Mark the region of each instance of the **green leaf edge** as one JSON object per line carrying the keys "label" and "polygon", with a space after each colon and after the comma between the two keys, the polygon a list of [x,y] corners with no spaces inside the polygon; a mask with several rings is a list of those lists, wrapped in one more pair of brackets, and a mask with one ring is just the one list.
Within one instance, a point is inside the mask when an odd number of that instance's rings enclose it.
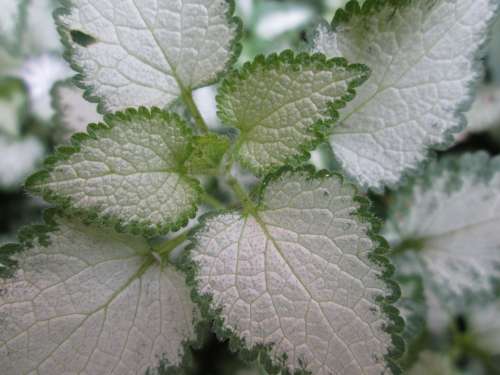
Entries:
{"label": "green leaf edge", "polygon": [[[483,73],[484,69],[483,58],[487,53],[489,42],[491,38],[491,32],[496,19],[500,16],[500,5],[497,0],[490,0],[490,4],[496,7],[496,16],[492,17],[488,26],[488,34],[484,39],[477,49],[474,57],[473,66],[474,79],[468,83],[467,94],[457,106],[454,116],[457,122],[456,126],[450,128],[442,134],[442,141],[429,144],[423,152],[423,158],[413,166],[405,168],[399,180],[394,183],[382,183],[375,187],[364,184],[360,187],[366,191],[371,191],[378,194],[387,193],[386,189],[396,189],[407,184],[411,181],[413,176],[418,175],[422,170],[426,168],[431,161],[437,157],[439,151],[443,151],[447,149],[455,143],[454,136],[464,130],[467,126],[467,120],[465,115],[470,109],[474,101],[479,84],[479,80]],[[367,0],[360,6],[357,0],[350,0],[343,8],[337,10],[331,22],[332,31],[336,33],[336,28],[349,22],[353,17],[366,16],[371,16],[387,5],[395,8],[407,6],[413,2],[422,0]],[[347,178],[359,185],[357,182],[356,176],[349,173],[342,168]],[[335,157],[336,161],[341,165],[339,160]]]}
{"label": "green leaf edge", "polygon": [[175,231],[187,225],[188,221],[196,215],[197,207],[203,191],[199,181],[193,178],[183,175],[185,179],[197,193],[198,197],[192,204],[176,221],[155,224],[147,220],[130,222],[129,224],[124,224],[121,218],[109,215],[102,215],[99,208],[77,208],[73,206],[72,199],[47,189],[41,189],[37,188],[38,183],[45,183],[48,176],[58,162],[66,161],[69,157],[79,152],[81,144],[88,140],[95,140],[99,138],[101,132],[110,130],[122,121],[131,121],[135,118],[143,119],[158,115],[162,117],[166,122],[173,122],[180,128],[187,139],[191,139],[192,131],[178,115],[155,108],[148,109],[143,106],[136,109],[130,108],[124,111],[106,115],[103,122],[96,124],[88,124],[87,133],[76,133],[72,136],[70,145],[59,146],[52,155],[46,158],[43,169],[33,174],[26,180],[25,187],[29,192],[43,197],[46,201],[59,207],[69,215],[83,215],[85,223],[93,223],[111,226],[119,233],[127,232],[136,235],[142,234],[147,237],[151,237],[171,231]]}
{"label": "green leaf edge", "polygon": [[[283,163],[274,163],[266,168],[254,166],[239,155],[239,146],[234,151],[240,164],[247,169],[260,176],[266,173],[271,173],[275,172],[284,165],[299,166],[310,158],[309,152],[326,140],[326,133],[336,122],[339,116],[338,110],[342,108],[355,97],[356,93],[355,89],[361,85],[369,78],[371,71],[367,66],[360,64],[349,64],[346,59],[339,57],[329,59],[322,53],[311,54],[304,52],[296,54],[289,49],[278,54],[274,53],[267,56],[259,55],[251,62],[245,63],[241,69],[231,71],[224,79],[220,86],[216,99],[218,116],[226,126],[239,129],[231,120],[226,108],[231,95],[238,90],[240,83],[246,80],[258,69],[262,68],[267,71],[290,66],[292,70],[299,70],[303,67],[314,67],[320,70],[327,70],[333,67],[343,67],[350,71],[360,73],[360,78],[352,80],[348,86],[347,93],[339,99],[328,102],[326,113],[331,119],[317,121],[307,129],[317,138],[299,146],[296,154],[287,158]],[[240,130],[240,136],[238,140],[239,145],[245,141]]]}
{"label": "green leaf edge", "polygon": [[[391,336],[392,345],[385,357],[386,364],[394,375],[402,374],[398,361],[405,350],[405,343],[400,335],[404,328],[404,320],[399,316],[399,311],[395,305],[401,294],[400,287],[393,277],[395,269],[388,259],[389,247],[386,240],[378,234],[382,223],[370,211],[368,199],[359,195],[356,186],[346,181],[341,174],[331,172],[324,170],[316,172],[312,166],[304,166],[297,168],[286,166],[267,176],[262,183],[254,192],[260,206],[267,185],[287,172],[307,174],[310,179],[317,179],[337,177],[343,185],[351,186],[354,190],[353,200],[361,205],[354,216],[362,222],[367,223],[372,227],[367,231],[369,236],[375,244],[368,259],[381,267],[383,271],[381,279],[392,293],[384,298],[378,298],[376,301],[387,318],[388,323],[385,327],[385,331]],[[200,217],[200,224],[191,230],[190,238],[191,242],[186,248],[179,263],[179,268],[186,273],[188,286],[193,290],[191,296],[194,302],[198,304],[202,315],[208,322],[212,322],[213,330],[220,341],[228,340],[231,352],[238,352],[239,357],[246,362],[252,362],[259,358],[264,368],[270,375],[280,373],[280,375],[307,375],[311,373],[303,369],[296,369],[292,374],[287,368],[284,362],[286,355],[280,360],[273,359],[271,353],[272,345],[258,344],[251,348],[247,347],[244,339],[240,338],[234,330],[225,326],[220,308],[213,308],[213,298],[208,294],[199,294],[196,278],[198,267],[190,256],[191,250],[196,247],[195,233],[206,228],[208,220],[221,214],[234,213],[241,213],[240,211],[228,210],[208,212]]]}
{"label": "green leaf edge", "polygon": [[[406,344],[404,352],[398,361],[398,362],[402,369],[409,370],[418,359],[420,352],[424,349],[427,342],[427,331],[426,316],[412,313],[407,320],[403,317],[402,317],[405,322],[405,329],[400,333]],[[407,302],[417,303],[422,306],[426,313],[427,307],[424,292],[424,288],[422,280],[415,276],[402,275],[396,274],[395,278],[400,285],[403,285],[407,283],[415,283],[415,289],[413,294],[405,297],[402,295],[396,306],[400,306],[404,307]],[[408,332],[407,329],[411,324],[407,322],[413,322],[413,325],[417,327],[417,333]]]}
{"label": "green leaf edge", "polygon": [[6,51],[15,57],[19,56],[21,54],[20,48],[22,33],[25,28],[27,19],[28,8],[28,4],[30,0],[19,0],[18,6],[19,12],[19,18],[16,26],[14,32],[14,39],[10,42],[2,35],[0,33],[0,46],[4,47]]}
{"label": "green leaf edge", "polygon": [[[54,10],[53,15],[57,30],[60,36],[61,42],[64,48],[63,56],[73,70],[77,73],[72,79],[74,84],[78,87],[84,90],[83,96],[88,102],[97,103],[97,111],[101,114],[105,115],[108,111],[105,110],[104,103],[102,98],[93,94],[94,86],[85,84],[84,80],[85,74],[74,57],[74,50],[71,45],[71,42],[68,30],[62,25],[59,18],[71,13],[72,4],[72,0],[59,0],[60,7]],[[226,14],[227,22],[235,26],[235,35],[230,45],[231,53],[224,69],[222,69],[212,81],[207,81],[195,87],[188,88],[191,90],[207,86],[218,82],[232,67],[236,62],[241,54],[242,48],[241,40],[243,35],[243,25],[241,19],[235,15],[235,0],[225,0],[228,6],[228,10]],[[164,107],[168,107],[172,103],[167,103]]]}
{"label": "green leaf edge", "polygon": [[[437,161],[430,163],[419,173],[408,179],[407,183],[398,190],[394,200],[388,212],[387,222],[393,224],[396,229],[398,228],[398,221],[395,214],[406,214],[410,209],[413,199],[413,189],[418,186],[425,192],[432,190],[432,183],[445,173],[449,172],[447,188],[446,192],[449,193],[459,190],[461,186],[461,182],[463,178],[472,177],[475,182],[488,183],[496,173],[500,173],[500,155],[493,157],[483,151],[468,153],[460,155],[449,155],[444,157]],[[491,294],[472,292],[469,290],[465,290],[462,295],[464,300],[468,303],[485,299],[491,298]],[[493,292],[496,296],[500,296],[500,277],[490,277]],[[450,302],[454,297],[447,294],[438,293],[439,298],[446,304]],[[424,289],[426,280],[425,275],[411,273],[411,275],[419,278],[424,284]],[[437,292],[440,288],[434,288]]]}
{"label": "green leaf edge", "polygon": [[[0,264],[6,265],[8,268],[0,267],[0,279],[6,280],[13,277],[18,266],[16,261],[12,260],[11,257],[16,254],[33,248],[35,240],[43,247],[50,246],[49,234],[57,231],[59,227],[56,218],[76,219],[86,225],[90,224],[82,221],[76,216],[72,215],[68,216],[60,208],[49,208],[43,211],[42,224],[33,224],[22,227],[18,234],[18,243],[11,243],[0,246]],[[185,340],[182,345],[183,353],[183,357],[179,366],[172,366],[163,358],[159,359],[158,370],[160,375],[186,375],[185,370],[192,368],[193,364],[192,349],[199,349],[205,340],[209,328],[201,316],[197,320],[193,321],[194,329],[194,339],[190,340]],[[155,375],[149,371],[154,369],[147,369],[146,375]],[[177,266],[172,264],[170,267],[179,270]]]}

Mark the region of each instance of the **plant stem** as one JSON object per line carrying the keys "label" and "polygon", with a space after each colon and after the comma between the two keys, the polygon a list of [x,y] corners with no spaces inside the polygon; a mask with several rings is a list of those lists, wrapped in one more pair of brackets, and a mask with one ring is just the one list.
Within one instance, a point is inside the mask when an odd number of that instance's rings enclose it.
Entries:
{"label": "plant stem", "polygon": [[226,206],[217,200],[217,199],[205,192],[204,192],[201,198],[203,202],[209,205],[218,210],[223,210],[227,207]]}
{"label": "plant stem", "polygon": [[241,201],[244,211],[251,213],[256,213],[257,209],[254,203],[251,199],[246,191],[241,185],[237,179],[232,176],[230,176],[227,181],[229,186],[231,187],[237,198]]}
{"label": "plant stem", "polygon": [[201,133],[206,134],[209,132],[209,129],[200,113],[196,104],[193,99],[191,90],[183,90],[181,95],[183,100],[187,106],[189,111],[193,117],[196,125]]}
{"label": "plant stem", "polygon": [[154,249],[157,255],[163,258],[164,257],[168,257],[169,254],[178,246],[184,242],[188,239],[189,231],[185,231],[176,237],[169,239],[156,247]]}

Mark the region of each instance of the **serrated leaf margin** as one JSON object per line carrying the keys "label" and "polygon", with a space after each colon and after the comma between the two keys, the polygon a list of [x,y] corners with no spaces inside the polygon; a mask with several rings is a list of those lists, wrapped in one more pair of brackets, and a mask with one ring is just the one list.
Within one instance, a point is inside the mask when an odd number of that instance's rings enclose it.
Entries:
{"label": "serrated leaf margin", "polygon": [[[43,247],[48,247],[51,243],[48,235],[58,230],[57,217],[70,219],[76,216],[65,214],[60,208],[49,208],[42,211],[42,224],[33,224],[22,227],[18,233],[18,243],[10,243],[0,246],[0,263],[7,267],[0,267],[0,279],[6,280],[12,278],[17,269],[17,262],[11,259],[12,255],[31,249],[36,241]],[[205,339],[208,328],[207,323],[200,317],[197,321],[193,321],[194,331],[194,339],[185,341],[182,345],[183,351],[183,357],[179,366],[170,366],[168,362],[164,359],[159,359],[158,369],[148,369],[145,375],[186,375],[186,370],[193,367],[192,349],[197,349],[201,347]],[[170,264],[169,266],[180,271],[179,267],[174,264]],[[157,370],[158,374],[153,371]]]}
{"label": "serrated leaf margin", "polygon": [[236,146],[232,151],[240,164],[245,168],[260,176],[266,173],[276,173],[284,164],[298,167],[310,157],[310,151],[326,140],[328,131],[337,121],[339,114],[338,110],[342,108],[355,97],[357,87],[361,86],[369,77],[371,72],[369,68],[362,64],[349,64],[345,58],[337,57],[328,59],[324,54],[320,53],[311,54],[303,52],[297,54],[289,49],[278,54],[274,53],[266,56],[258,54],[252,62],[245,63],[241,69],[232,71],[225,77],[220,86],[216,97],[217,105],[217,114],[224,125],[235,129],[235,124],[232,123],[225,108],[230,95],[238,90],[240,82],[244,81],[258,69],[268,70],[281,68],[286,65],[290,66],[292,70],[299,70],[304,66],[308,67],[313,66],[317,68],[326,70],[335,67],[343,67],[360,73],[360,78],[351,81],[348,86],[346,94],[339,99],[333,100],[327,104],[329,119],[317,121],[307,128],[316,139],[300,145],[296,155],[290,157],[280,164],[275,163],[270,167],[266,169],[253,166],[239,155],[239,148],[244,140],[241,136],[241,132]]}
{"label": "serrated leaf margin", "polygon": [[[63,56],[73,70],[77,73],[72,79],[74,84],[79,88],[84,90],[83,97],[88,101],[97,104],[97,112],[103,115],[107,114],[102,98],[93,94],[94,86],[85,84],[84,75],[85,73],[74,58],[74,50],[71,46],[70,36],[65,26],[63,26],[59,18],[69,14],[72,7],[71,0],[58,0],[60,5],[53,13],[53,17],[64,49]],[[235,0],[225,0],[228,5],[228,10],[226,14],[227,23],[235,25],[235,35],[231,43],[231,54],[226,64],[226,67],[219,72],[213,81],[207,81],[196,87],[191,87],[192,90],[210,85],[219,82],[234,65],[237,61],[241,53],[242,49],[241,41],[243,34],[243,25],[241,19],[235,15]]]}
{"label": "serrated leaf margin", "polygon": [[164,222],[160,224],[154,224],[147,221],[124,224],[122,219],[112,216],[100,214],[100,210],[93,208],[78,208],[74,207],[70,198],[48,190],[38,189],[35,186],[37,182],[44,182],[57,163],[66,160],[71,156],[79,152],[82,143],[90,139],[98,139],[100,132],[112,129],[118,121],[132,121],[134,117],[142,119],[149,118],[154,115],[160,115],[167,122],[174,121],[186,138],[191,139],[192,131],[178,115],[174,113],[163,111],[156,107],[149,109],[140,106],[138,109],[129,108],[124,111],[105,115],[104,122],[96,124],[88,124],[87,133],[75,133],[71,138],[71,144],[58,147],[45,161],[43,169],[30,176],[25,183],[25,188],[31,193],[42,196],[46,201],[59,207],[67,214],[83,216],[84,223],[92,223],[113,226],[118,233],[123,233],[127,232],[136,235],[142,234],[147,237],[151,237],[171,231],[175,231],[187,225],[188,221],[196,215],[198,205],[203,190],[198,180],[184,175],[184,178],[198,194],[197,199],[185,213],[174,222]]}
{"label": "serrated leaf margin", "polygon": [[[379,234],[382,222],[370,212],[369,200],[359,195],[356,186],[344,180],[343,175],[323,170],[318,172],[311,166],[305,166],[297,168],[286,166],[266,176],[262,183],[255,189],[252,195],[257,198],[258,206],[262,203],[263,195],[268,184],[285,174],[291,172],[308,174],[310,179],[320,179],[335,176],[343,183],[353,187],[355,191],[353,198],[360,206],[354,215],[360,222],[369,223],[370,229],[366,232],[375,245],[368,257],[370,261],[378,265],[384,270],[381,279],[392,293],[384,298],[379,298],[375,301],[380,307],[390,323],[386,325],[385,330],[390,336],[392,341],[392,347],[385,357],[387,365],[394,375],[402,374],[401,369],[398,364],[398,360],[405,351],[405,344],[400,335],[404,328],[405,323],[395,305],[401,295],[400,287],[393,277],[395,269],[387,257],[389,253],[389,247],[386,240]],[[191,230],[190,237],[191,242],[185,249],[179,262],[179,268],[186,273],[188,286],[192,289],[191,297],[199,307],[203,318],[207,321],[212,323],[213,330],[220,341],[229,341],[229,346],[232,352],[237,352],[242,361],[251,362],[259,358],[265,370],[270,374],[291,375],[307,375],[311,373],[305,370],[296,370],[291,374],[284,363],[285,356],[279,361],[273,360],[271,354],[272,345],[257,344],[252,348],[248,348],[244,339],[240,338],[234,330],[225,326],[221,308],[214,308],[212,297],[208,294],[202,294],[198,292],[198,284],[196,277],[199,268],[190,256],[191,250],[195,248],[197,244],[195,236],[198,231],[204,229],[210,219],[221,214],[234,213],[242,214],[240,211],[228,210],[220,210],[205,214],[200,217],[200,224]]]}
{"label": "serrated leaf margin", "polygon": [[[409,177],[406,182],[397,192],[396,198],[391,205],[387,217],[387,223],[392,223],[398,229],[395,212],[401,215],[406,215],[412,207],[413,201],[413,189],[418,186],[422,188],[422,194],[431,190],[434,182],[445,173],[450,173],[445,193],[451,193],[457,191],[461,188],[462,178],[471,177],[476,182],[488,183],[495,174],[500,172],[500,155],[492,157],[484,151],[470,153],[466,153],[459,156],[455,155],[448,155],[437,161],[430,162],[419,173]],[[464,296],[465,301],[472,301],[475,299],[488,298],[481,294],[465,291]],[[493,286],[493,291],[495,295],[500,296],[500,278],[494,278],[489,279]],[[414,275],[424,282],[422,275]],[[446,298],[445,303],[450,302]],[[444,297],[439,293],[440,298]]]}
{"label": "serrated leaf margin", "polygon": [[[439,152],[446,150],[455,143],[455,135],[463,131],[467,125],[467,120],[465,114],[471,107],[475,99],[477,89],[479,85],[479,79],[484,73],[484,67],[483,58],[487,53],[489,42],[491,38],[491,34],[495,21],[500,15],[500,4],[494,0],[490,0],[491,4],[496,5],[495,15],[488,26],[488,35],[478,47],[475,54],[473,64],[473,73],[475,77],[470,83],[468,89],[468,94],[458,106],[454,114],[458,119],[457,125],[445,131],[442,136],[442,141],[428,145],[424,151],[422,160],[411,167],[405,169],[397,183],[384,183],[377,187],[361,186],[364,191],[371,191],[378,194],[383,194],[390,190],[397,189],[406,185],[411,182],[413,177],[419,174],[423,170],[437,157]],[[332,32],[336,32],[337,27],[349,22],[352,17],[361,16],[372,16],[387,5],[395,8],[407,6],[414,2],[419,0],[367,0],[360,6],[358,0],[350,0],[344,7],[337,10],[330,24]],[[355,177],[342,168],[343,172],[349,180],[355,183],[356,179]],[[335,157],[336,162],[341,165],[340,161]],[[315,34],[314,30],[311,34]]]}

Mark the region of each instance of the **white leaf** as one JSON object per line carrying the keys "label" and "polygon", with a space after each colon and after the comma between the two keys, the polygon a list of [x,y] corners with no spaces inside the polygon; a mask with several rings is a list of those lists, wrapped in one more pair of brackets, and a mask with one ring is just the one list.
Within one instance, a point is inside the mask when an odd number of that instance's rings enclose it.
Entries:
{"label": "white leaf", "polygon": [[406,251],[412,253],[412,260],[406,263],[405,274],[419,274],[428,288],[439,295],[450,306],[467,304],[467,297],[478,298],[493,291],[493,280],[500,278],[500,233],[498,229],[500,222],[500,158],[490,159],[484,154],[467,154],[458,160],[450,159],[431,165],[425,176],[416,182],[408,192],[402,193],[391,209],[392,213],[386,227],[385,232],[395,248],[401,247]]}
{"label": "white leaf", "polygon": [[[105,1],[97,0],[74,0],[68,8],[58,13],[57,20],[67,31],[66,41],[70,48],[73,64],[82,72],[81,83],[90,88],[92,95],[100,97],[103,111],[111,112],[129,107],[146,106],[164,107],[186,91],[214,82],[232,61],[236,52],[233,45],[239,34],[239,26],[231,17],[232,5],[225,0],[160,0],[156,1],[118,0]],[[89,43],[77,43],[71,33],[88,36]]]}
{"label": "white leaf", "polygon": [[334,128],[331,138],[332,147],[343,168],[364,187],[377,189],[396,184],[404,174],[414,169],[424,160],[429,149],[452,141],[450,134],[459,130],[464,124],[462,112],[468,109],[471,98],[471,87],[478,77],[478,62],[479,52],[487,37],[487,32],[496,12],[498,2],[494,0],[421,0],[396,8],[387,4],[378,12],[373,11],[366,15],[353,14],[348,22],[339,24],[333,33],[323,26],[318,29],[315,41],[315,49],[330,56],[344,56],[348,61],[366,64],[372,71],[372,75],[356,97],[342,113],[339,126]]}
{"label": "white leaf", "polygon": [[117,224],[133,232],[142,231],[148,234],[155,234],[179,227],[187,222],[188,218],[194,216],[199,193],[199,185],[197,181],[185,175],[183,171],[183,164],[190,152],[191,136],[186,124],[177,116],[155,109],[151,111],[142,108],[138,110],[129,110],[106,117],[106,123],[89,128],[89,135],[80,133],[75,141],[75,147],[69,150],[64,149],[55,155],[48,169],[32,176],[27,182],[27,186],[33,191],[40,194],[53,203],[67,205],[79,212],[85,212],[92,217],[95,213],[102,220]]}
{"label": "white leaf", "polygon": [[84,99],[82,90],[67,81],[56,83],[52,91],[54,107],[59,125],[63,128],[60,130],[64,133],[64,137],[67,141],[71,135],[76,132],[85,132],[88,124],[101,122],[104,118],[97,111],[97,105]]}
{"label": "white leaf", "polygon": [[391,290],[382,278],[383,264],[370,258],[377,245],[369,235],[371,224],[356,214],[361,204],[354,200],[355,190],[352,186],[344,184],[338,176],[312,178],[308,172],[287,172],[269,183],[263,197],[262,208],[252,214],[226,213],[207,219],[203,230],[196,235],[191,257],[195,264],[197,293],[213,297],[212,308],[221,310],[225,328],[235,332],[251,349],[259,344],[272,345],[272,357],[277,364],[286,355],[286,365],[290,370],[300,369],[303,365],[315,375],[375,373],[390,372],[384,357],[392,346],[390,333],[391,317],[382,313],[382,306],[375,300],[389,296]]}
{"label": "white leaf", "polygon": [[45,153],[45,148],[39,139],[31,136],[16,140],[12,140],[0,135],[0,187],[9,189],[12,188],[19,188],[26,177],[31,174],[42,160]]}
{"label": "white leaf", "polygon": [[302,156],[316,144],[321,137],[321,128],[331,126],[338,114],[336,110],[354,97],[354,89],[366,80],[369,73],[365,66],[349,65],[343,60],[326,60],[322,55],[293,55],[290,50],[279,55],[260,56],[251,64],[246,64],[240,72],[236,72],[228,77],[221,86],[217,100],[220,118],[229,126],[236,127],[240,130],[239,142],[236,147],[236,151],[244,166],[259,174],[288,163],[294,158]]}
{"label": "white leaf", "polygon": [[189,290],[181,273],[168,266],[162,268],[151,259],[146,241],[135,237],[106,232],[74,222],[58,219],[58,228],[32,242],[33,246],[12,255],[18,263],[18,269],[10,279],[0,279],[0,363],[2,375],[34,374],[43,375],[69,375],[73,374],[102,375],[118,374],[123,375],[145,374],[147,368],[157,368],[161,359],[178,366],[183,356],[183,344],[194,338],[194,322],[198,313],[190,299]]}

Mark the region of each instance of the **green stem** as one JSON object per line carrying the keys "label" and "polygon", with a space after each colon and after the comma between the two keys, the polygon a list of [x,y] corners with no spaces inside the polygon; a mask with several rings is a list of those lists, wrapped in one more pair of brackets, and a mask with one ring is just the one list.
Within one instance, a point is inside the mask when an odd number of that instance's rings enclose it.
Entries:
{"label": "green stem", "polygon": [[237,198],[239,199],[243,207],[244,211],[251,213],[256,213],[257,209],[254,203],[251,199],[246,191],[241,185],[237,179],[231,176],[228,179],[228,184],[232,189]]}
{"label": "green stem", "polygon": [[187,106],[189,110],[195,121],[196,126],[197,126],[201,133],[206,134],[209,132],[209,129],[200,113],[196,104],[193,99],[191,90],[183,90],[181,95],[183,100]]}
{"label": "green stem", "polygon": [[201,198],[203,202],[212,207],[218,210],[224,210],[226,207],[220,202],[217,199],[205,192],[204,191]]}
{"label": "green stem", "polygon": [[163,243],[154,248],[155,251],[161,258],[166,257],[178,246],[184,242],[188,239],[189,231],[187,231],[182,233],[176,237],[169,239]]}

